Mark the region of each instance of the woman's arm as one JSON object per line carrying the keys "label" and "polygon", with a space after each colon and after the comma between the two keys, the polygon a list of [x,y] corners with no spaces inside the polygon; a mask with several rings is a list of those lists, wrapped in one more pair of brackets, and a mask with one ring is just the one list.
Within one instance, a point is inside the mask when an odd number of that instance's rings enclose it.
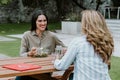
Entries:
{"label": "woman's arm", "polygon": [[73,40],[68,47],[67,52],[65,54],[62,58],[63,59],[58,60],[60,59],[56,59],[54,63],[55,68],[59,70],[64,70],[68,68],[74,61],[78,52],[78,50],[76,49],[78,49],[75,43],[75,40]]}
{"label": "woman's arm", "polygon": [[27,41],[25,37],[26,36],[23,36],[21,42],[20,52],[20,56],[27,56],[28,54],[28,46]]}
{"label": "woman's arm", "polygon": [[62,45],[60,46],[65,47],[64,43],[56,36],[54,34],[54,40],[55,38],[56,45]]}

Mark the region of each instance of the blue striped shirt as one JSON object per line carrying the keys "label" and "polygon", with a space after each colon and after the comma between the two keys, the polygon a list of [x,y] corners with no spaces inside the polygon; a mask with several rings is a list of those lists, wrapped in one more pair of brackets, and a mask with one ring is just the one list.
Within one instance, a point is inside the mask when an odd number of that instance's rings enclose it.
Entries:
{"label": "blue striped shirt", "polygon": [[95,53],[93,46],[94,45],[92,45],[86,40],[86,36],[82,36],[77,38],[76,38],[72,40],[68,47],[68,49],[64,56],[63,56],[61,60],[56,59],[54,63],[55,68],[59,70],[63,70],[67,69],[74,61],[74,75],[73,80],[111,80],[108,72],[108,67],[106,63],[104,63],[101,57]]}

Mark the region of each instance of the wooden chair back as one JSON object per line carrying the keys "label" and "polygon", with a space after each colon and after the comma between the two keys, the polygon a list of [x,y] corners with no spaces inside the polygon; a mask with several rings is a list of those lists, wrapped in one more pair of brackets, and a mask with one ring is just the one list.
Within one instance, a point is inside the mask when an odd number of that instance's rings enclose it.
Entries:
{"label": "wooden chair back", "polygon": [[51,76],[57,80],[67,80],[72,72],[73,72],[74,67],[73,66],[68,69],[64,71],[66,72],[63,73],[63,75],[56,75],[58,74]]}

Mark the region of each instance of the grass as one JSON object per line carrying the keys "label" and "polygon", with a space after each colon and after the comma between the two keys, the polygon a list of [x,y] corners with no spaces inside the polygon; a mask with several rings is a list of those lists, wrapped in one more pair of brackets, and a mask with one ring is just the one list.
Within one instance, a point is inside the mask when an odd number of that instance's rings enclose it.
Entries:
{"label": "grass", "polygon": [[[9,24],[9,23],[7,24],[0,24],[0,36],[3,36],[8,37],[7,35],[14,34],[21,34],[27,30],[29,30],[30,26],[30,24],[28,23],[24,23],[16,24],[18,23],[14,24],[16,23],[12,24],[13,23]],[[21,39],[17,38],[13,38],[17,40],[13,41],[0,41],[0,53],[4,53],[4,54],[12,57],[16,57],[19,56],[20,44]],[[112,79],[113,80],[120,80],[120,63],[119,65],[120,61],[120,58],[118,57],[116,57],[112,56],[112,60],[110,61],[112,61],[111,70],[109,72]],[[60,23],[51,23],[48,25],[48,29],[53,31],[57,29],[58,29],[62,28],[60,27]],[[14,37],[9,37],[11,38],[12,38]]]}
{"label": "grass", "polygon": [[8,56],[14,57],[19,56],[20,44],[20,39],[15,40],[17,41],[0,41],[0,53],[3,53]]}
{"label": "grass", "polygon": [[[4,35],[13,34],[21,34],[27,30],[31,29],[30,28],[30,23],[18,23],[20,24],[16,23],[9,23],[7,24],[0,24],[0,35]],[[48,29],[52,31],[56,30],[57,29],[61,29],[60,24],[61,23],[51,23],[48,25]]]}
{"label": "grass", "polygon": [[13,23],[9,23],[7,24],[0,24],[0,34],[2,35],[15,34],[21,34],[25,31],[29,29],[30,24],[28,23],[19,23],[21,24]]}
{"label": "grass", "polygon": [[112,80],[120,80],[120,57],[112,57],[112,61],[111,59],[112,63],[111,66],[110,75]]}

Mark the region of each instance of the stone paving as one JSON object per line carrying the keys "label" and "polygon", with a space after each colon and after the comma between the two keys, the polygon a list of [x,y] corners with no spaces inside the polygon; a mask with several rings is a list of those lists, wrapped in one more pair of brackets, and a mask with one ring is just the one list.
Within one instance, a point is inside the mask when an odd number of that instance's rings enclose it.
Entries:
{"label": "stone paving", "polygon": [[0,37],[0,41],[14,41],[15,39],[5,37],[1,36]]}
{"label": "stone paving", "polygon": [[10,58],[9,57],[9,56],[2,54],[0,54],[0,59]]}

